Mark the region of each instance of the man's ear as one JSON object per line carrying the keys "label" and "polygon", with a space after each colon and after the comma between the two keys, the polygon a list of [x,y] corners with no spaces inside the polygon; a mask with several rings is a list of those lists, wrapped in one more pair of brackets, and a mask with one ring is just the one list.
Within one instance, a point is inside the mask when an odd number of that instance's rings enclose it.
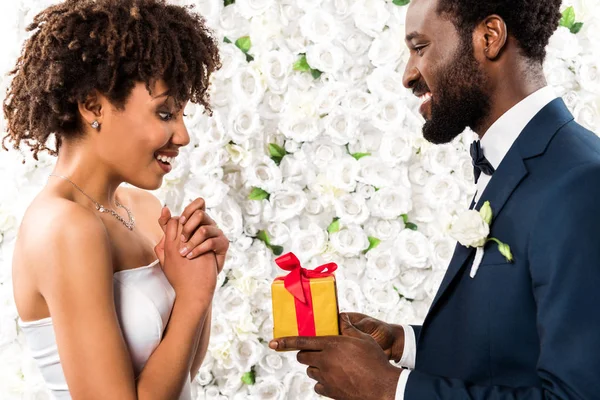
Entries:
{"label": "man's ear", "polygon": [[102,101],[101,97],[98,92],[94,90],[87,96],[85,101],[78,103],[78,109],[85,124],[90,125],[95,121],[101,124],[102,122],[103,110]]}
{"label": "man's ear", "polygon": [[490,60],[494,60],[499,57],[506,46],[508,41],[508,30],[505,22],[499,15],[491,15],[487,17],[476,27],[474,35],[474,41],[475,51],[477,55],[482,56]]}

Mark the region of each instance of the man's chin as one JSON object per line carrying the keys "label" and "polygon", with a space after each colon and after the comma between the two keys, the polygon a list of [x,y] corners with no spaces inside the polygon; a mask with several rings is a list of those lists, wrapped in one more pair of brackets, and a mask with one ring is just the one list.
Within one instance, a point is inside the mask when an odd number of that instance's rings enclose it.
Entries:
{"label": "man's chin", "polygon": [[465,130],[463,129],[456,134],[456,130],[445,129],[445,127],[435,121],[427,120],[424,126],[422,131],[424,139],[433,144],[439,145],[446,144],[451,142],[459,135]]}

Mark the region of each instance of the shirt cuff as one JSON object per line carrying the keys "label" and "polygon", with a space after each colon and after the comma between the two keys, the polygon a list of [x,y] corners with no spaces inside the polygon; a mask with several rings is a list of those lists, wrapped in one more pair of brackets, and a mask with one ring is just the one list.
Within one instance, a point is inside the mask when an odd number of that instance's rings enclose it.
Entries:
{"label": "shirt cuff", "polygon": [[400,366],[410,369],[414,369],[416,361],[416,339],[415,334],[413,328],[409,325],[402,325],[404,332],[404,345],[403,354],[399,362]]}
{"label": "shirt cuff", "polygon": [[395,400],[404,400],[404,397],[406,389],[408,378],[411,372],[410,370],[403,369],[400,375],[398,382],[395,398]]}

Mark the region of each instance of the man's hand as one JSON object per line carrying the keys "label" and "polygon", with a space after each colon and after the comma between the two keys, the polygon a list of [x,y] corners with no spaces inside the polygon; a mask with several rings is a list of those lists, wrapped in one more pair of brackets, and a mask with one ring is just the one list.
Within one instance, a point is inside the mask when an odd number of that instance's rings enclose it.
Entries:
{"label": "man's hand", "polygon": [[346,313],[352,325],[360,331],[369,335],[377,342],[389,359],[399,362],[402,357],[404,348],[404,329],[400,326],[396,325],[392,325],[360,313]]}
{"label": "man's hand", "polygon": [[300,350],[297,356],[298,362],[308,366],[307,375],[316,381],[315,393],[338,400],[393,400],[401,370],[392,366],[387,357],[377,342],[369,335],[360,331],[353,326],[347,314],[340,314],[340,323],[342,336],[304,337],[293,337],[274,339],[270,344],[271,348],[279,351],[290,350]]}

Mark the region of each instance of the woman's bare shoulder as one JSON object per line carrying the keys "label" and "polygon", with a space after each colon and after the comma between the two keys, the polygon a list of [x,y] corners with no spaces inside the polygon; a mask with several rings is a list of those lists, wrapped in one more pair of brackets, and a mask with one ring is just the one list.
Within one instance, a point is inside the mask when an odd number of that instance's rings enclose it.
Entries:
{"label": "woman's bare shoulder", "polygon": [[28,208],[24,216],[20,227],[16,245],[16,252],[23,254],[25,258],[34,261],[39,258],[48,262],[60,256],[62,257],[74,246],[84,246],[88,248],[95,248],[99,251],[110,253],[108,235],[102,221],[94,211],[66,198],[41,193],[35,198]]}

